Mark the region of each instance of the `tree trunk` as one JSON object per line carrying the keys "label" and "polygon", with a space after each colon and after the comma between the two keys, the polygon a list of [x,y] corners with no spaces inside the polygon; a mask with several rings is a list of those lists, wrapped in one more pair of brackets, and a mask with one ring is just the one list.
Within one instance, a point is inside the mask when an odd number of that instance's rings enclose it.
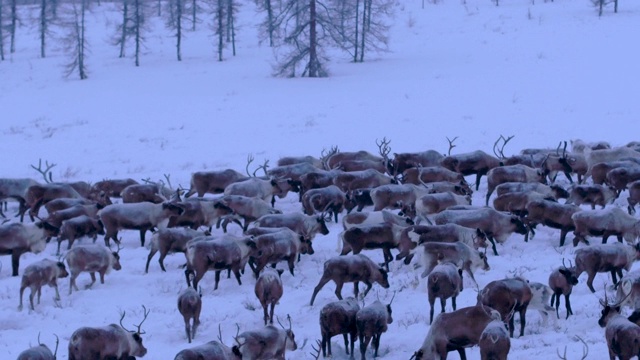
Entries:
{"label": "tree trunk", "polygon": [[17,9],[17,0],[11,0],[10,7],[10,13],[11,21],[9,29],[10,33],[10,53],[14,53],[15,51],[15,34],[18,20]]}
{"label": "tree trunk", "polygon": [[[0,61],[4,61],[5,60],[4,51],[4,27],[1,20],[1,15],[0,17]],[[3,12],[3,5],[2,0],[0,0],[0,14],[4,13]]]}
{"label": "tree trunk", "polygon": [[139,65],[139,60],[141,44],[142,40],[141,35],[141,31],[142,23],[144,20],[142,14],[142,0],[134,0],[135,12],[135,26],[134,24],[135,30],[135,66],[138,67]]}
{"label": "tree trunk", "polygon": [[354,46],[354,55],[353,60],[354,62],[358,62],[358,51],[359,45],[358,41],[359,35],[359,10],[360,0],[356,0],[355,15],[355,25]]}
{"label": "tree trunk", "polygon": [[274,46],[273,35],[274,30],[273,17],[273,12],[271,0],[265,0],[266,7],[267,11],[268,21],[269,44],[270,48]]}
{"label": "tree trunk", "polygon": [[318,77],[318,73],[319,71],[318,67],[317,50],[317,39],[316,24],[317,26],[316,0],[310,0],[310,4],[309,13],[310,17],[309,26],[309,38],[310,36],[309,45],[309,54],[308,77]]}
{"label": "tree trunk", "polygon": [[363,63],[365,45],[366,31],[367,13],[367,9],[369,1],[368,0],[364,0],[363,3],[362,21],[361,34],[360,58],[359,61]]}
{"label": "tree trunk", "polygon": [[196,0],[192,0],[192,31],[196,31],[197,13],[197,2]]}
{"label": "tree trunk", "polygon": [[176,0],[176,36],[177,44],[176,42],[177,52],[177,60],[181,62],[181,47],[182,27],[182,22],[181,24],[183,13],[182,15],[183,5],[183,0]]}
{"label": "tree trunk", "polygon": [[119,58],[123,58],[125,54],[125,45],[127,37],[128,21],[129,16],[128,11],[128,0],[123,0],[123,14],[122,27],[122,31],[120,39],[120,49]]}
{"label": "tree trunk", "polygon": [[218,61],[223,61],[222,52],[223,54],[224,40],[224,20],[223,22],[224,16],[224,9],[223,5],[222,0],[218,0],[218,8],[217,10],[218,14],[217,18],[218,26]]}
{"label": "tree trunk", "polygon": [[80,76],[81,80],[87,79],[86,69],[84,63],[85,57],[86,43],[85,32],[86,24],[85,20],[86,6],[86,0],[81,0],[81,21],[80,25],[79,54],[78,63]]}
{"label": "tree trunk", "polygon": [[46,41],[47,27],[48,27],[47,20],[47,0],[41,0],[40,17],[39,29],[40,41],[41,58],[45,58]]}

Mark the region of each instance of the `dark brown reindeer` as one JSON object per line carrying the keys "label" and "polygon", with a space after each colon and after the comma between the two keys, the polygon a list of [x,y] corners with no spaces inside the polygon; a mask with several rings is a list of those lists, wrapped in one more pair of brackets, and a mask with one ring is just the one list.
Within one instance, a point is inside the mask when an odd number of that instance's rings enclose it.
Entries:
{"label": "dark brown reindeer", "polygon": [[310,303],[311,307],[312,306],[316,296],[321,289],[327,283],[332,280],[336,283],[336,289],[335,293],[338,299],[342,300],[341,290],[345,282],[354,282],[354,292],[356,299],[359,293],[358,282],[364,282],[367,286],[364,293],[364,297],[369,292],[375,282],[379,283],[383,288],[389,288],[388,276],[387,271],[379,266],[363,254],[356,255],[348,255],[335,257],[331,258],[325,262],[324,267],[323,274],[318,284],[314,289]]}
{"label": "dark brown reindeer", "polygon": [[281,280],[281,276],[284,271],[280,269],[276,270],[269,268],[265,268],[259,275],[254,288],[255,294],[263,308],[264,315],[263,318],[266,326],[268,323],[273,324],[273,319],[275,306],[279,301],[283,294],[283,285]]}
{"label": "dark brown reindeer", "polygon": [[527,281],[518,277],[493,281],[486,285],[481,294],[483,304],[497,310],[501,315],[503,321],[508,324],[510,337],[513,337],[514,327],[514,315],[517,311],[520,316],[520,337],[524,336],[524,330],[526,323],[526,313],[528,305],[532,298],[532,292]]}
{"label": "dark brown reindeer", "polygon": [[640,354],[640,326],[630,321],[620,313],[622,303],[624,299],[619,299],[610,304],[605,291],[605,299],[599,301],[603,308],[600,319],[598,321],[599,326],[605,328],[605,338],[607,342],[607,346],[609,351],[609,358],[613,360],[617,357],[622,360],[628,360]]}
{"label": "dark brown reindeer", "polygon": [[361,360],[366,360],[366,350],[371,340],[374,353],[374,358],[378,356],[381,335],[388,330],[388,325],[393,322],[391,306],[395,293],[389,304],[384,304],[378,300],[374,301],[373,303],[362,308],[356,313],[356,325],[358,333],[358,337],[360,344]]}
{"label": "dark brown reindeer", "polygon": [[344,338],[345,350],[347,355],[351,354],[353,358],[354,346],[357,336],[356,315],[360,309],[356,299],[352,297],[326,304],[320,311],[320,328],[322,337],[321,344],[323,357],[332,356],[331,345],[331,337],[342,334]]}
{"label": "dark brown reindeer", "polygon": [[140,328],[148,316],[150,311],[143,305],[144,317],[140,324],[136,325],[137,331],[130,331],[125,328],[122,323],[126,313],[122,312],[120,320],[120,325],[114,324],[101,327],[83,327],[76,330],[70,337],[68,348],[68,360],[75,360],[98,359],[129,359],[137,357],[144,357],[148,350],[143,346],[141,335],[146,334]]}
{"label": "dark brown reindeer", "polygon": [[563,295],[565,299],[566,315],[566,320],[571,315],[573,315],[569,298],[572,292],[573,286],[578,285],[578,280],[575,267],[571,266],[567,267],[564,263],[564,258],[563,261],[563,266],[555,269],[549,276],[548,283],[553,292],[551,299],[551,306],[554,306],[554,301],[555,303],[556,313],[559,320],[559,314],[558,310],[560,305],[560,295]]}

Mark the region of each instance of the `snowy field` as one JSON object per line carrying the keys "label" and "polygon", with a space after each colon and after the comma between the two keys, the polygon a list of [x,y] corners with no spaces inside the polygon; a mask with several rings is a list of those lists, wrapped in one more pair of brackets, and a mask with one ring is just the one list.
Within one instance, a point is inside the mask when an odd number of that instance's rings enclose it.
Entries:
{"label": "snowy field", "polygon": [[[504,1],[498,8],[488,0],[443,1],[421,7],[421,0],[402,1],[392,21],[390,52],[370,55],[363,65],[350,63],[345,54],[333,53],[329,78],[271,78],[272,50],[258,44],[255,26],[260,20],[251,1],[241,7],[238,55],[217,63],[209,30],[204,26],[185,38],[182,63],[175,60],[173,39],[156,18],[138,69],[131,58],[117,59],[117,48],[106,44],[118,16],[108,2],[93,9],[87,31],[90,38],[89,80],[61,77],[67,59],[55,44],[46,59],[40,59],[36,29],[25,26],[18,30],[17,52],[0,64],[0,178],[39,177],[29,166],[41,159],[57,164],[52,173],[56,181],[97,181],[108,178],[160,179],[170,173],[173,184],[188,187],[191,172],[229,168],[243,171],[248,153],[259,163],[288,155],[317,155],[334,144],[344,151],[363,149],[376,152],[375,140],[387,136],[394,152],[449,149],[445,138],[459,136],[453,154],[480,149],[488,152],[499,135],[516,135],[504,150],[507,156],[527,147],[554,147],[563,139],[607,140],[614,146],[636,140],[640,110],[640,53],[638,49],[640,4],[622,1],[617,15],[608,7],[601,18],[588,0],[546,2],[523,0]],[[167,256],[165,274],[153,259],[148,275],[143,273],[148,250],[139,246],[138,231],[123,231],[122,270],[106,275],[106,284],[83,290],[90,277],[84,273],[77,279],[81,290],[68,296],[68,278],[60,281],[61,303],[55,305],[52,288],[43,288],[42,303],[33,311],[17,311],[20,277],[10,277],[10,257],[0,256],[0,354],[9,360],[40,339],[53,347],[55,333],[61,338],[58,359],[67,359],[67,343],[73,331],[82,326],[102,326],[119,321],[119,311],[127,311],[126,326],[140,321],[143,304],[152,311],[144,325],[147,359],[170,359],[188,345],[176,303],[178,293],[185,288],[182,254]],[[603,359],[608,355],[603,330],[596,324],[601,310],[597,298],[586,288],[584,273],[571,298],[575,315],[564,321],[564,304],[561,308],[561,319],[544,324],[537,312],[530,312],[524,337],[512,339],[511,358],[550,359],[567,347],[567,359],[580,359],[583,349],[577,334],[589,344],[588,359]],[[335,299],[333,282],[324,287],[311,308],[308,304],[325,260],[335,255],[340,225],[331,223],[329,235],[315,237],[315,255],[302,257],[295,277],[283,273],[285,293],[275,313],[282,318],[290,313],[299,349],[286,355],[290,359],[310,359],[311,346],[320,336],[318,314],[323,305]],[[364,301],[389,300],[395,290],[393,321],[380,343],[380,359],[408,359],[420,346],[429,328],[426,289],[419,270],[392,262],[388,291],[376,285]],[[245,273],[242,287],[233,279],[222,278],[219,289],[214,292],[212,272],[202,280],[204,309],[195,345],[216,339],[220,324],[224,342],[231,346],[237,323],[243,331],[262,326],[262,311],[253,291],[254,279]],[[539,227],[535,238],[527,244],[516,234],[498,249],[501,256],[489,255],[490,270],[475,273],[480,286],[516,273],[545,284],[551,270],[575,255],[571,245],[558,248],[559,232]],[[55,244],[51,242],[43,253],[22,255],[20,273],[31,263],[44,258],[55,259]],[[465,289],[458,298],[458,308],[476,304],[471,281],[465,276]],[[301,212],[296,193],[275,204],[285,212]],[[341,338],[333,340],[334,359],[346,359]],[[484,204],[485,181],[473,197],[474,204]],[[609,275],[599,274],[594,284],[600,295]],[[478,347],[467,349],[468,359],[479,359]],[[380,262],[379,250],[365,253]],[[352,285],[345,285],[343,296],[351,293]],[[615,204],[625,205],[625,193]]]}

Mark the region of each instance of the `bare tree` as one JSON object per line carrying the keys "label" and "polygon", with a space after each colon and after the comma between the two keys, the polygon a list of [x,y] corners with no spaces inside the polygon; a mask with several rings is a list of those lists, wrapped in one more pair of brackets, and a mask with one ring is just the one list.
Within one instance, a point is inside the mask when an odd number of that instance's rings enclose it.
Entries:
{"label": "bare tree", "polygon": [[303,1],[291,0],[286,0],[282,11],[276,21],[284,35],[283,41],[284,49],[278,49],[282,52],[277,54],[274,72],[275,76],[296,76],[297,71],[301,71],[301,76],[316,77],[324,77],[328,75],[322,64],[329,60],[324,55],[324,47],[330,45],[331,33],[335,31],[335,24],[332,20],[330,14],[326,9],[330,8],[326,3],[320,0],[307,0]]}
{"label": "bare tree", "polygon": [[236,57],[235,34],[235,26],[239,5],[236,0],[226,0],[226,39],[227,43],[232,43],[232,55]]}
{"label": "bare tree", "polygon": [[212,0],[210,4],[211,6],[211,12],[213,16],[213,21],[211,27],[214,33],[216,41],[216,48],[218,57],[218,61],[223,61],[223,51],[225,46],[224,37],[224,33],[226,28],[225,23],[227,18],[225,14],[226,7],[225,4],[227,0]]}
{"label": "bare tree", "polygon": [[72,0],[69,4],[69,13],[70,19],[66,22],[69,32],[63,40],[66,52],[70,58],[70,62],[66,66],[65,76],[69,76],[77,69],[81,80],[87,79],[86,56],[88,52],[88,43],[85,35],[86,29],[86,15],[89,5],[89,0]]}
{"label": "bare tree", "polygon": [[168,5],[169,9],[169,13],[166,19],[166,27],[174,31],[174,35],[176,39],[176,48],[177,60],[181,62],[182,58],[181,53],[182,41],[184,37],[184,28],[186,23],[190,20],[185,4],[186,0],[169,0]]}
{"label": "bare tree", "polygon": [[5,28],[5,11],[4,0],[0,0],[0,61],[4,61],[5,60],[5,56],[4,51],[5,53],[4,43],[5,45],[6,34],[4,30]]}
{"label": "bare tree", "polygon": [[10,8],[10,22],[9,26],[10,42],[10,53],[15,53],[15,39],[16,29],[19,22],[19,18],[17,10],[17,0],[10,0],[9,4]]}
{"label": "bare tree", "polygon": [[282,6],[282,0],[256,0],[256,5],[259,12],[265,12],[265,19],[259,26],[260,37],[260,41],[264,41],[265,38],[268,38],[270,47],[273,47],[275,41],[278,36],[278,25],[276,22],[276,18],[275,14],[276,10]]}
{"label": "bare tree", "polygon": [[38,21],[38,31],[40,42],[40,54],[41,58],[45,58],[46,54],[46,42],[48,36],[49,38],[52,34],[49,28],[51,23],[55,20],[55,7],[58,4],[49,0],[40,0],[40,5]]}
{"label": "bare tree", "polygon": [[129,41],[133,40],[135,47],[135,66],[139,66],[139,60],[142,47],[145,39],[144,34],[148,29],[146,23],[147,14],[149,11],[147,4],[144,0],[123,0],[120,9],[122,13],[122,23],[117,26],[114,38],[114,44],[120,47],[119,57],[121,58],[125,56],[126,45]]}

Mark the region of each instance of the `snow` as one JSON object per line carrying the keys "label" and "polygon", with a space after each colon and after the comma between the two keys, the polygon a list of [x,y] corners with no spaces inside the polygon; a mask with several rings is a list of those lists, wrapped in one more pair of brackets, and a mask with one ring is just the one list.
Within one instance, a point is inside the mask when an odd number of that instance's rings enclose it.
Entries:
{"label": "snow", "polygon": [[[402,0],[392,24],[390,53],[368,54],[365,64],[350,64],[345,54],[332,53],[329,79],[271,78],[272,50],[258,43],[255,26],[260,20],[251,2],[245,2],[240,13],[237,57],[226,52],[225,62],[216,62],[210,31],[202,24],[184,40],[183,62],[176,62],[174,40],[155,18],[138,69],[131,58],[117,59],[117,48],[106,44],[117,17],[110,2],[94,7],[87,33],[90,38],[89,80],[61,77],[67,59],[52,41],[47,58],[40,60],[36,27],[19,27],[16,53],[0,64],[0,153],[4,154],[0,174],[5,178],[39,177],[29,165],[41,159],[57,164],[52,173],[55,181],[97,181],[108,178],[160,179],[170,173],[172,184],[188,187],[191,172],[229,168],[244,171],[247,155],[254,154],[257,163],[289,155],[319,155],[322,150],[337,144],[343,152],[363,149],[376,153],[375,140],[387,136],[394,152],[448,149],[446,138],[458,137],[453,154],[481,149],[489,153],[498,135],[515,135],[504,151],[509,155],[528,147],[556,147],[559,141],[580,138],[589,141],[606,140],[617,146],[633,141],[640,107],[640,53],[634,44],[640,36],[640,4],[623,1],[616,15],[609,5],[600,19],[590,1],[505,1],[497,8],[491,1],[443,1],[436,4]],[[37,342],[37,337],[53,348],[55,333],[60,337],[59,359],[67,359],[66,347],[73,331],[83,326],[101,326],[118,322],[120,310],[127,312],[123,323],[130,329],[142,319],[142,304],[152,311],[143,326],[148,359],[171,359],[179,350],[189,347],[175,300],[185,286],[182,254],[167,256],[165,274],[153,260],[148,274],[143,273],[148,250],[139,246],[138,231],[123,231],[122,270],[106,274],[105,283],[82,289],[90,280],[86,273],[78,277],[79,290],[68,297],[68,278],[60,281],[61,302],[56,306],[53,289],[44,287],[42,301],[34,311],[17,311],[20,277],[10,277],[10,256],[0,256],[1,354],[10,359]],[[575,315],[564,321],[564,307],[560,311],[561,319],[544,326],[537,312],[529,312],[524,337],[512,339],[511,358],[548,359],[567,348],[567,359],[580,359],[583,350],[578,335],[589,344],[589,360],[608,356],[603,329],[596,325],[600,310],[597,298],[586,288],[584,273],[571,295]],[[299,349],[286,355],[292,359],[310,359],[311,345],[320,337],[318,319],[320,308],[335,299],[332,282],[320,291],[313,307],[308,305],[312,290],[320,277],[324,261],[335,255],[341,225],[329,224],[330,235],[315,237],[315,255],[302,257],[294,277],[283,273],[284,295],[275,311],[282,320],[290,313]],[[425,280],[419,277],[421,270],[395,262],[391,264],[390,290],[375,286],[364,302],[387,301],[397,292],[393,305],[393,321],[381,341],[380,359],[406,359],[420,347],[429,328]],[[192,346],[216,339],[220,324],[224,343],[232,345],[237,323],[242,331],[262,326],[262,311],[253,291],[254,279],[247,273],[242,278],[243,286],[223,277],[218,290],[213,291],[213,273],[204,276],[202,324]],[[533,281],[546,283],[548,274],[565,259],[574,259],[572,246],[558,247],[559,231],[540,228],[529,244],[514,234],[499,249],[500,256],[489,255],[491,270],[475,272],[480,287],[495,279],[521,274]],[[43,253],[22,255],[20,273],[30,264],[44,258],[55,259],[55,243],[50,243]],[[457,302],[459,307],[475,305],[474,285],[467,279]],[[301,212],[296,193],[277,201],[275,207],[287,212]],[[341,339],[333,338],[334,359],[346,359]],[[473,197],[473,204],[484,204],[485,180]],[[600,292],[609,281],[607,274],[598,274],[594,285]],[[467,350],[468,359],[479,359],[478,347]],[[382,261],[381,251],[366,251],[376,261]],[[351,285],[344,286],[343,295],[351,293]],[[615,205],[626,206],[622,197]]]}

